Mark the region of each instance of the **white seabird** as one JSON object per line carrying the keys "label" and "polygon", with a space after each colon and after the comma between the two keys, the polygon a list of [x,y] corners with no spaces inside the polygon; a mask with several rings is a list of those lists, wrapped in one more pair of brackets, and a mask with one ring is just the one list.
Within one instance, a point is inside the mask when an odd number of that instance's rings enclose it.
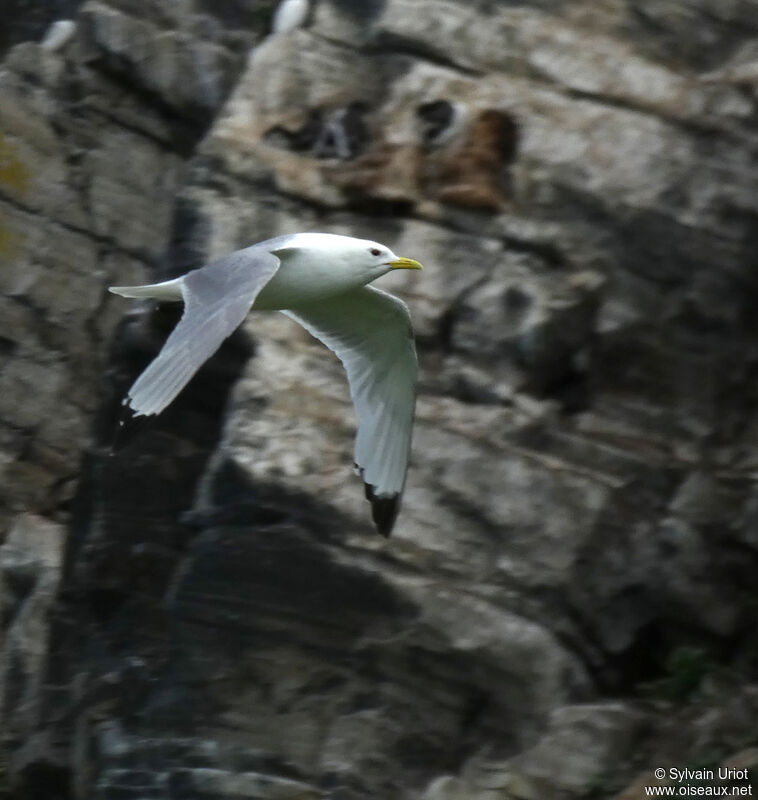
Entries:
{"label": "white seabird", "polygon": [[306,21],[310,7],[309,0],[282,0],[275,12],[272,22],[272,33],[285,33],[296,29],[302,26]]}
{"label": "white seabird", "polygon": [[409,312],[402,300],[367,284],[394,269],[421,269],[420,262],[396,256],[389,248],[372,241],[325,233],[299,233],[271,239],[234,252],[173,280],[142,286],[113,286],[109,291],[130,298],[153,298],[165,301],[184,301],[184,314],[157,356],[132,385],[124,402],[136,416],[157,414],[167,407],[222,342],[241,324],[249,310],[280,310],[301,325],[336,354],[345,368],[358,420],[354,465],[364,481],[377,530],[388,537],[397,516],[406,475],[414,413],[417,361]]}
{"label": "white seabird", "polygon": [[73,20],[67,19],[63,19],[54,22],[49,27],[40,43],[40,48],[53,52],[58,51],[67,45],[76,33],[76,24]]}

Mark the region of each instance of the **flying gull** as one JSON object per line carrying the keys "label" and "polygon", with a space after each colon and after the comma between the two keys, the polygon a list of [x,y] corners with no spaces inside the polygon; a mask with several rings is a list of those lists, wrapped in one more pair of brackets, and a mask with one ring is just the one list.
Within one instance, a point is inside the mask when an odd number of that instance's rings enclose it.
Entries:
{"label": "flying gull", "polygon": [[420,262],[396,256],[390,249],[376,242],[328,233],[299,233],[274,238],[234,252],[173,280],[142,286],[113,286],[110,291],[125,297],[184,302],[184,314],[157,356],[132,385],[123,403],[137,416],[158,414],[168,406],[203,364],[242,322],[249,310],[278,310],[295,320],[336,354],[345,368],[358,421],[354,460],[357,473],[362,477],[376,527],[381,535],[389,536],[397,516],[406,475],[414,413],[417,363],[410,317],[404,302],[368,284],[393,269],[421,269]]}

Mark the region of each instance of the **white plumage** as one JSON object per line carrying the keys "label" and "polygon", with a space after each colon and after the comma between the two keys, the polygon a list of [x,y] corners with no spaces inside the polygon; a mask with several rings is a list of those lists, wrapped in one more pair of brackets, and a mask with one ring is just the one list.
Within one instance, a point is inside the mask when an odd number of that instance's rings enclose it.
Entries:
{"label": "white plumage", "polygon": [[73,20],[63,19],[55,22],[50,25],[40,43],[40,47],[46,50],[53,52],[60,50],[68,44],[76,33],[76,24]]}
{"label": "white plumage", "polygon": [[124,401],[136,416],[157,414],[169,405],[205,361],[239,325],[250,310],[282,310],[337,354],[346,370],[359,425],[355,450],[355,464],[365,483],[375,523],[381,534],[389,536],[397,514],[406,476],[415,403],[416,355],[409,313],[402,301],[367,284],[393,269],[421,269],[421,265],[412,259],[400,258],[383,245],[371,241],[323,233],[303,233],[271,239],[236,252],[173,280],[145,286],[109,288],[124,297],[184,301],[185,313],[156,358],[135,381]]}
{"label": "white plumage", "polygon": [[296,29],[302,26],[306,20],[309,12],[309,0],[282,0],[275,12],[272,22],[272,33],[285,33]]}

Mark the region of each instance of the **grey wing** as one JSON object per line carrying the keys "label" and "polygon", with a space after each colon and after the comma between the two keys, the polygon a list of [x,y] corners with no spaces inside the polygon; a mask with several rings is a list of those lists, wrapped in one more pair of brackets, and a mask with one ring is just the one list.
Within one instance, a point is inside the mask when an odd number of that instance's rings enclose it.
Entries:
{"label": "grey wing", "polygon": [[258,294],[279,268],[279,258],[258,245],[233,253],[185,275],[181,280],[180,287],[185,306],[183,316],[157,356],[131,387],[125,401],[136,416],[158,414],[170,404],[202,365],[220,346],[223,341],[241,324]]}
{"label": "grey wing", "polygon": [[380,533],[388,537],[394,524],[405,483],[410,447],[416,395],[417,360],[410,319],[407,309],[400,300],[376,288],[367,286],[284,312],[336,353],[345,368],[358,420],[358,430],[355,447],[355,463],[366,485],[366,496],[371,501],[373,518]]}

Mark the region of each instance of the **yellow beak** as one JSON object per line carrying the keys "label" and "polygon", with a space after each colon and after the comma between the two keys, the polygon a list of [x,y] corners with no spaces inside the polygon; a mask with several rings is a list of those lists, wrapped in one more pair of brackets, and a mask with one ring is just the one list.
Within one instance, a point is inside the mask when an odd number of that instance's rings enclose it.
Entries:
{"label": "yellow beak", "polygon": [[418,261],[411,259],[402,257],[388,263],[392,269],[411,269],[420,270],[424,267]]}

